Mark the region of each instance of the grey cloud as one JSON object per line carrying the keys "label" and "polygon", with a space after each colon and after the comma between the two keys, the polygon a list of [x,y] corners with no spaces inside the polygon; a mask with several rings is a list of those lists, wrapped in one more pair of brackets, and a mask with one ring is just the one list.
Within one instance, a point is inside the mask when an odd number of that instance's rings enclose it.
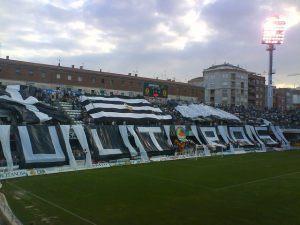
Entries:
{"label": "grey cloud", "polygon": [[[263,72],[267,67],[267,54],[264,47],[260,43],[260,27],[264,18],[275,10],[270,10],[262,5],[272,6],[276,9],[280,9],[286,3],[300,8],[300,2],[295,0],[284,1],[268,0],[253,0],[249,1],[235,0],[218,0],[214,3],[203,7],[201,0],[194,6],[201,17],[216,34],[210,37],[206,43],[194,42],[189,41],[183,50],[161,48],[161,44],[170,38],[157,32],[156,28],[159,23],[167,24],[172,30],[180,34],[187,32],[179,18],[190,9],[184,1],[166,0],[151,0],[147,1],[139,0],[132,0],[124,1],[116,0],[86,1],[82,8],[76,9],[66,9],[50,4],[43,4],[39,1],[3,0],[0,7],[0,37],[5,37],[3,45],[8,53],[11,48],[18,47],[30,50],[53,49],[68,52],[74,49],[80,49],[79,41],[85,36],[89,28],[83,32],[77,28],[65,30],[66,24],[76,21],[80,21],[91,27],[102,30],[104,38],[109,41],[116,41],[116,47],[112,52],[103,54],[98,52],[90,53],[84,53],[74,56],[63,56],[63,64],[68,65],[85,63],[85,67],[95,69],[101,68],[113,72],[127,73],[137,69],[143,74],[151,77],[166,73],[169,78],[175,76],[179,81],[201,75],[201,71],[212,64],[226,61],[243,66],[252,71]],[[300,66],[297,58],[300,52],[299,39],[299,24],[288,31],[286,43],[276,50],[275,63],[278,73],[285,74],[296,72],[300,72]],[[30,34],[27,28],[33,29],[37,33],[47,38],[47,41],[38,42],[21,39],[22,35]],[[36,61],[46,63],[57,63],[57,57],[42,56],[36,57],[25,55],[19,59]],[[61,32],[68,32],[68,37],[61,36]],[[18,5],[18,13],[13,12]],[[49,25],[49,20],[54,25]],[[277,78],[280,82],[281,78]]]}

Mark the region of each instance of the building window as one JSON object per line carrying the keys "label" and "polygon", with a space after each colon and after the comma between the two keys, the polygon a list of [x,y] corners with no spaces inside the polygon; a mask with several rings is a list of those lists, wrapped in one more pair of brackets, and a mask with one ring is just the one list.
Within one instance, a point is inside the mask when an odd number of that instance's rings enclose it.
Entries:
{"label": "building window", "polygon": [[96,78],[94,77],[92,77],[92,83],[96,83]]}
{"label": "building window", "polygon": [[222,90],[222,95],[223,97],[227,97],[228,95],[227,90],[225,89]]}
{"label": "building window", "polygon": [[110,80],[110,84],[113,85],[114,81],[112,80]]}
{"label": "building window", "polygon": [[78,81],[81,82],[82,81],[82,77],[80,76],[78,76]]}
{"label": "building window", "polygon": [[20,69],[16,69],[15,71],[16,75],[19,75],[20,73]]}
{"label": "building window", "polygon": [[33,76],[31,75],[33,75],[33,71],[31,70],[29,70],[29,75]]}
{"label": "building window", "polygon": [[72,76],[70,75],[69,74],[67,78],[69,81],[72,80]]}
{"label": "building window", "polygon": [[0,65],[0,72],[2,72],[2,67]]}
{"label": "building window", "polygon": [[101,83],[104,84],[105,82],[105,80],[103,79],[101,79]]}
{"label": "building window", "polygon": [[46,73],[45,72],[41,72],[41,77],[44,78],[46,77]]}
{"label": "building window", "polygon": [[60,74],[56,74],[56,78],[59,79],[61,78],[61,75]]}
{"label": "building window", "polygon": [[241,82],[241,87],[243,90],[244,86],[244,82]]}

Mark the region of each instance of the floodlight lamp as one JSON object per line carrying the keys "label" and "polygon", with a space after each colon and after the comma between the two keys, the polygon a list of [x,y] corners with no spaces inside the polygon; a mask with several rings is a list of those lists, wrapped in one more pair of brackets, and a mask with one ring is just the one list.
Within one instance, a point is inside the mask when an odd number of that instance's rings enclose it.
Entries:
{"label": "floodlight lamp", "polygon": [[279,16],[274,16],[267,18],[263,26],[263,31],[262,44],[282,44],[284,40],[284,38],[286,27],[286,21],[282,18]]}

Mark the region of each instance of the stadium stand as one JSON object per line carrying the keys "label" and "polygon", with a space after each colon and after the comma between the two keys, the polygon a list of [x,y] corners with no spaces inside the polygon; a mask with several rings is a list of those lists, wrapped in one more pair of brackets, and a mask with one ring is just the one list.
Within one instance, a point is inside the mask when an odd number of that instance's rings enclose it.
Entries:
{"label": "stadium stand", "polygon": [[73,169],[84,168],[92,168],[104,163],[114,163],[147,162],[156,158],[168,157],[207,156],[214,154],[237,154],[256,151],[260,152],[291,149],[289,138],[291,137],[281,130],[280,126],[284,125],[288,127],[297,125],[296,121],[300,117],[299,113],[271,111],[252,110],[239,107],[219,109],[201,104],[190,104],[173,101],[161,103],[150,101],[142,97],[133,98],[122,96],[90,96],[86,94],[71,91],[40,89],[31,86],[13,85],[0,87],[0,171],[19,171],[25,169],[60,167],[59,172],[65,168]]}
{"label": "stadium stand", "polygon": [[299,128],[300,126],[300,111],[298,110],[292,110],[282,111],[277,109],[273,109],[269,110],[267,109],[262,110],[252,107],[246,108],[242,106],[238,107],[237,106],[233,107],[228,107],[220,106],[220,108],[237,116],[242,120],[244,124],[254,124],[258,125],[261,124],[263,118],[264,119],[270,122],[275,125],[283,126],[288,127],[294,127]]}

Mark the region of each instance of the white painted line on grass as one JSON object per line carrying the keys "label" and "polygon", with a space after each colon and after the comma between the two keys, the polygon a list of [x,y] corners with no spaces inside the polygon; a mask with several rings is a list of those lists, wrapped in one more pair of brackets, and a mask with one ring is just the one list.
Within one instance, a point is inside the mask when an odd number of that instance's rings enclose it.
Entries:
{"label": "white painted line on grass", "polygon": [[130,173],[142,176],[156,179],[164,181],[172,182],[174,183],[181,184],[192,187],[193,188],[202,188],[208,190],[213,190],[213,189],[207,186],[203,185],[195,185],[191,183],[185,182],[180,181],[175,179],[169,178],[158,176],[153,175],[145,174],[134,172],[130,172]]}
{"label": "white painted line on grass", "polygon": [[242,183],[231,185],[226,186],[219,188],[215,188],[214,190],[216,191],[228,189],[237,187],[249,184],[257,183],[269,180],[280,178],[286,176],[298,174],[300,173],[300,171],[296,171],[296,172],[287,173],[275,176],[268,177],[254,180]]}
{"label": "white painted line on grass", "polygon": [[63,211],[83,221],[89,224],[96,225],[98,225],[97,224],[87,219],[80,216],[75,213],[74,213],[69,210],[64,208],[64,207],[57,205],[57,204],[45,199],[45,198],[39,196],[29,191],[22,188],[17,185],[10,182],[6,182],[10,185],[18,188],[40,200],[46,203]]}

